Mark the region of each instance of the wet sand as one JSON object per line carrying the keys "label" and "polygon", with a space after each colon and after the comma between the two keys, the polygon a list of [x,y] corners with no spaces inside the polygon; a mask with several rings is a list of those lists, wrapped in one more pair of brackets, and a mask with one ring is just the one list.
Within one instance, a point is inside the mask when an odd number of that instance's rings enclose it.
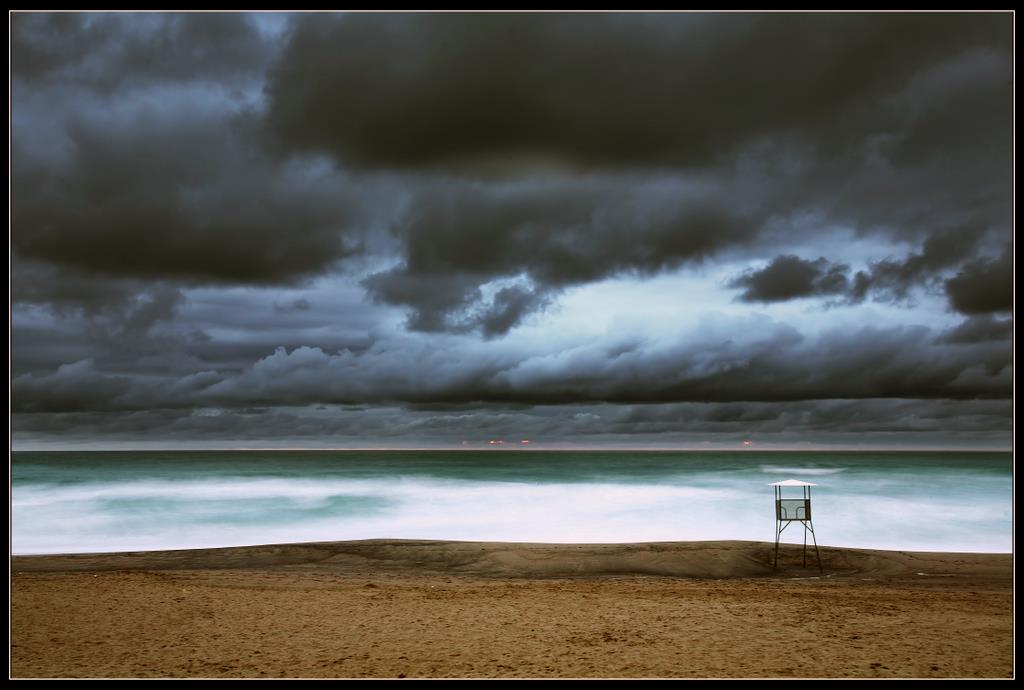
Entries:
{"label": "wet sand", "polygon": [[925,677],[1005,678],[1012,677],[1012,557],[1007,554],[942,554],[822,548],[823,575],[810,552],[806,569],[798,546],[784,545],[778,572],[772,569],[772,545],[753,541],[595,545],[556,545],[376,540],[180,551],[54,556],[17,556],[12,559],[11,677],[200,677],[377,678],[570,677],[627,678]]}

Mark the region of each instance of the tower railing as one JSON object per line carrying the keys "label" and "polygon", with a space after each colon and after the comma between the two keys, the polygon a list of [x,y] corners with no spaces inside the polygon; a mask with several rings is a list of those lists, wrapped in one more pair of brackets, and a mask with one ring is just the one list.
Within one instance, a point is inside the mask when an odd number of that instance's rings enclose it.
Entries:
{"label": "tower railing", "polygon": [[[773,570],[777,570],[779,549],[781,534],[791,523],[798,522],[803,526],[803,568],[807,566],[807,533],[811,535],[820,572],[824,574],[812,521],[811,500],[811,493],[810,489],[814,484],[792,480],[771,484],[774,488],[776,521],[775,536],[775,546]],[[803,498],[782,498],[782,490],[783,486],[798,486],[802,488]]]}

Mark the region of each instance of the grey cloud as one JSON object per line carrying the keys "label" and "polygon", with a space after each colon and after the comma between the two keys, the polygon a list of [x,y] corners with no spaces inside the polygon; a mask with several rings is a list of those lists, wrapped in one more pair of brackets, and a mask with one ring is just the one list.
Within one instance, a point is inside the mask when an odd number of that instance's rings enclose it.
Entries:
{"label": "grey cloud", "polygon": [[12,323],[11,350],[19,373],[46,372],[61,364],[88,359],[103,368],[113,367],[123,374],[155,369],[161,371],[180,363],[182,345],[174,324],[187,300],[179,286],[163,282],[148,282],[90,274],[73,268],[61,269],[51,264],[12,258]]}
{"label": "grey cloud", "polygon": [[991,259],[981,258],[968,263],[952,278],[945,282],[945,287],[951,304],[956,310],[966,314],[978,314],[1011,311],[1014,303],[1013,282],[1013,259],[1011,246],[1007,246],[999,256]]}
{"label": "grey cloud", "polygon": [[275,312],[280,312],[284,313],[298,311],[309,311],[312,307],[311,302],[305,298],[297,298],[288,303],[282,304],[275,302],[273,307]]}
{"label": "grey cloud", "polygon": [[854,278],[851,299],[860,301],[871,292],[876,299],[898,301],[906,299],[911,288],[935,277],[939,271],[958,263],[971,254],[984,235],[969,228],[956,227],[933,235],[924,242],[920,253],[911,254],[903,260],[887,259],[872,263],[868,271],[859,271]]}
{"label": "grey cloud", "polygon": [[712,331],[687,345],[670,348],[644,348],[610,362],[593,348],[561,359],[553,369],[550,359],[527,360],[496,378],[508,385],[510,399],[526,399],[520,391],[529,391],[533,401],[603,400],[621,402],[704,401],[776,401],[810,399],[896,397],[938,398],[1007,397],[1011,389],[1011,353],[1005,344],[980,346],[967,352],[934,346],[929,329],[911,328],[884,330],[872,328],[844,329],[828,332],[816,338],[808,338],[782,325],[751,323],[747,328],[756,329],[757,337],[740,339],[736,333],[722,339]]}
{"label": "grey cloud", "polygon": [[57,13],[15,12],[11,18],[11,68],[14,78],[32,81],[53,81],[92,88],[104,94],[146,84],[211,80],[226,82],[260,76],[261,69],[272,56],[273,48],[257,29],[249,16],[239,13],[148,13],[144,14],[63,12]]}
{"label": "grey cloud", "polygon": [[[166,116],[138,108],[124,115],[125,92],[104,92],[117,108],[103,119],[80,115],[73,94],[44,88],[55,79],[96,88],[95,74],[110,74],[118,85],[188,83],[246,72],[258,76],[273,51],[246,14],[26,15],[15,20],[12,50],[17,75],[54,101],[69,148],[62,159],[31,150],[29,126],[19,120],[12,136],[13,247],[22,256],[91,272],[198,282],[282,284],[320,274],[375,241],[373,214],[398,206],[398,264],[365,281],[373,299],[410,308],[409,328],[426,332],[478,330],[485,338],[502,336],[569,286],[627,273],[649,275],[744,246],[780,242],[764,229],[775,223],[788,241],[813,232],[792,226],[801,215],[820,214],[822,223],[915,238],[924,244],[919,261],[886,259],[854,277],[853,294],[902,299],[915,281],[932,280],[929,244],[950,238],[949,224],[974,223],[974,235],[1006,230],[1007,186],[991,183],[1007,151],[1006,61],[1010,37],[1004,15],[508,14],[373,14],[300,16],[267,85],[267,117],[240,111],[230,115],[168,100]],[[352,177],[314,167],[308,159],[268,154],[271,139],[283,153],[331,154],[344,163],[477,172],[493,168],[511,176],[546,169],[546,178],[509,183],[500,175],[477,182],[406,176],[400,198],[370,198]],[[926,129],[961,137],[937,160],[919,140]],[[845,278],[835,269],[809,287],[832,294]],[[571,177],[579,165],[621,169],[619,173]],[[520,285],[501,285],[488,297],[487,283],[520,278]],[[975,126],[978,117],[996,120],[1000,127]],[[967,108],[980,97],[993,108]],[[939,199],[925,190],[948,189]]]}
{"label": "grey cloud", "polygon": [[119,409],[119,398],[131,391],[135,383],[130,377],[106,375],[96,371],[92,360],[84,360],[60,366],[56,371],[44,376],[24,374],[11,381],[12,412],[18,413],[31,412],[64,412]]}
{"label": "grey cloud", "polygon": [[[969,256],[979,238],[1009,232],[1012,204],[1009,187],[1012,98],[1011,30],[1005,14],[622,14],[351,15],[299,18],[280,59],[269,72],[267,128],[283,151],[329,154],[342,165],[409,169],[489,178],[491,183],[435,184],[414,195],[402,234],[401,263],[365,282],[375,300],[410,307],[411,330],[463,332],[480,326],[469,314],[489,309],[479,289],[495,279],[526,275],[539,307],[563,287],[630,271],[647,276],[738,245],[773,250],[830,226],[852,227],[861,236],[909,241],[922,247],[904,259],[884,258],[850,277],[837,264],[818,276],[783,272],[780,266],[742,286],[749,301],[776,301],[792,296],[843,295],[852,300],[906,301],[915,287],[932,288],[950,266]],[[636,191],[664,176],[666,169],[694,174],[716,191],[708,202]],[[546,171],[556,207],[501,180]],[[510,317],[481,332],[493,338],[516,325]],[[800,228],[799,218],[819,218],[819,228]],[[708,228],[702,234],[680,229],[693,221]],[[580,167],[605,173],[581,178]],[[538,251],[523,259],[528,239]],[[612,183],[609,170],[629,171]],[[459,188],[475,198],[458,201]],[[614,222],[601,228],[602,214]]]}
{"label": "grey cloud", "polygon": [[464,330],[463,320],[458,317],[472,305],[483,298],[477,283],[487,280],[457,274],[429,273],[423,276],[411,274],[404,265],[367,277],[362,283],[375,301],[387,304],[412,306],[413,310],[406,323],[409,330],[429,332],[454,331]]}
{"label": "grey cloud", "polygon": [[[405,261],[390,270],[369,276],[363,284],[381,302],[412,307],[409,328],[425,331],[459,330],[480,325],[486,335],[499,335],[509,330],[527,313],[538,308],[564,287],[624,274],[647,275],[706,258],[722,248],[739,245],[754,238],[759,227],[731,206],[722,189],[707,182],[682,179],[638,180],[627,177],[596,177],[582,180],[544,179],[496,185],[453,181],[429,185],[414,198],[399,231]],[[529,281],[529,285],[505,285],[490,305],[482,298],[481,286],[500,279]],[[474,318],[473,311],[486,313]]]}
{"label": "grey cloud", "polygon": [[802,259],[793,255],[778,255],[763,269],[746,271],[727,282],[727,287],[743,290],[739,299],[750,302],[776,302],[808,297],[839,297],[839,302],[856,303],[869,299],[894,303],[904,303],[910,300],[912,289],[923,287],[927,289],[944,285],[954,307],[959,311],[970,313],[1005,310],[1012,307],[1007,300],[1011,292],[1012,274],[1008,251],[997,259],[979,259],[965,263],[955,278],[945,279],[949,269],[974,252],[986,233],[960,227],[939,230],[925,240],[919,253],[911,253],[902,259],[888,258],[871,262],[868,268],[850,275],[850,268],[847,264],[833,263],[822,257],[814,261]]}
{"label": "grey cloud", "polygon": [[73,120],[68,129],[73,146],[70,158],[63,166],[35,159],[24,140],[16,138],[12,158],[12,247],[22,257],[115,276],[211,282],[284,283],[322,272],[334,262],[358,251],[360,238],[349,226],[359,214],[352,190],[336,175],[303,168],[301,164],[279,170],[249,139],[243,119],[229,120],[218,115],[138,112],[125,116],[125,123]]}
{"label": "grey cloud", "polygon": [[136,281],[98,276],[72,267],[61,268],[46,262],[24,260],[16,256],[11,256],[11,302],[18,304],[33,304],[49,309],[57,315],[83,313],[90,316],[111,311],[124,311],[134,295],[146,287]]}
{"label": "grey cloud", "polygon": [[506,333],[522,319],[525,315],[541,308],[546,304],[547,300],[535,291],[516,286],[502,288],[495,294],[491,308],[479,317],[480,325],[484,337],[492,337]]}
{"label": "grey cloud", "polygon": [[115,331],[114,335],[122,336],[133,333],[147,334],[155,323],[172,319],[178,308],[185,300],[184,294],[176,287],[156,285],[149,288],[137,297],[124,315],[119,328]]}
{"label": "grey cloud", "polygon": [[46,321],[42,324],[30,322],[22,322],[20,310],[15,309],[12,319],[10,348],[11,368],[10,374],[12,379],[26,373],[39,372],[51,372],[62,364],[90,359],[96,355],[94,344],[81,333],[78,322],[62,322],[58,325]]}
{"label": "grey cloud", "polygon": [[791,300],[797,298],[837,294],[846,292],[848,288],[848,280],[846,274],[850,267],[844,264],[832,264],[823,257],[813,261],[805,260],[793,255],[779,255],[763,269],[756,271],[749,271],[729,281],[728,286],[732,288],[743,289],[740,297],[743,301],[754,302],[770,302]]}
{"label": "grey cloud", "polygon": [[[314,163],[275,160],[263,148],[251,111],[267,63],[279,45],[257,25],[263,20],[245,13],[23,13],[12,14],[12,248],[34,273],[59,273],[64,294],[53,288],[19,287],[23,300],[89,309],[129,299],[141,280],[174,281],[181,284],[289,283],[322,273],[337,261],[359,251],[366,224],[358,209],[361,196],[344,177]],[[77,296],[71,286],[86,288]]]}
{"label": "grey cloud", "polygon": [[940,337],[939,342],[955,344],[968,344],[1011,340],[1013,333],[1013,319],[998,319],[988,315],[970,317]]}
{"label": "grey cloud", "polygon": [[305,16],[299,19],[281,59],[269,73],[269,125],[285,145],[300,150],[327,150],[347,164],[401,167],[528,155],[581,165],[705,165],[755,137],[811,127],[830,129],[833,149],[849,142],[851,125],[857,134],[877,123],[870,119],[858,128],[842,116],[851,107],[885,96],[943,54],[956,54],[985,46],[1008,50],[1012,34],[1008,16],[995,14],[574,14],[428,14]]}
{"label": "grey cloud", "polygon": [[[67,316],[53,325],[55,331],[71,329],[89,335],[93,350],[90,354],[101,368],[118,371],[143,364],[142,352],[146,352],[144,365],[164,373],[182,376],[198,371],[213,370],[227,374],[240,372],[279,346],[295,349],[304,345],[316,346],[331,352],[344,348],[357,352],[363,351],[378,338],[380,309],[366,303],[359,286],[334,278],[314,282],[297,291],[271,287],[195,288],[183,290],[185,300],[177,306],[173,319],[155,323],[145,338],[131,339],[103,337],[115,324],[107,313],[86,318]],[[52,370],[64,358],[39,371]]]}

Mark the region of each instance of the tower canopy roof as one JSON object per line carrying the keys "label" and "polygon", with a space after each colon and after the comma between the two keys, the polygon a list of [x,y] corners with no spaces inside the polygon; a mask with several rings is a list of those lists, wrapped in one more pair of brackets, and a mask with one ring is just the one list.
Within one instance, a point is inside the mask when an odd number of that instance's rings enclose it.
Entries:
{"label": "tower canopy roof", "polygon": [[817,484],[810,483],[798,480],[790,479],[770,484],[772,486],[797,486],[801,487],[812,486],[816,486]]}

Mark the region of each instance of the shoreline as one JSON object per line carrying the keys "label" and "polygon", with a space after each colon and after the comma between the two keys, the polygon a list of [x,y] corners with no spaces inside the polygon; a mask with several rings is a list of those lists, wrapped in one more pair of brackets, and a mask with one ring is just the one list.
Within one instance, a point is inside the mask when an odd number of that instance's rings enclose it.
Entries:
{"label": "shoreline", "polygon": [[[188,549],[91,553],[11,555],[11,570],[16,573],[139,570],[200,570],[253,569],[345,573],[372,571],[409,575],[436,574],[529,578],[616,575],[650,575],[691,578],[772,577],[803,568],[803,548],[800,544],[780,543],[778,572],[773,568],[774,544],[770,542],[734,540],[582,544],[383,539],[289,543]],[[1013,553],[908,551],[820,546],[822,574],[838,578],[871,575],[896,577],[952,575],[1004,579],[1012,578]],[[806,570],[818,572],[814,548],[808,545]]]}
{"label": "shoreline", "polygon": [[11,557],[11,678],[1007,678],[1013,675],[1013,555],[862,550],[821,547],[823,574],[819,573],[812,548],[804,569],[801,545],[781,544],[779,570],[772,571],[773,543],[736,541],[623,544],[527,544],[393,540],[367,540],[171,551]]}
{"label": "shoreline", "polygon": [[[119,556],[130,554],[138,556],[175,554],[236,549],[256,549],[355,544],[464,544],[521,546],[534,547],[638,547],[662,545],[739,544],[769,544],[774,548],[774,543],[754,540],[723,539],[602,542],[534,542],[522,541],[409,538],[367,538],[357,539],[239,544],[233,545],[134,549],[114,551],[31,552],[9,553],[10,559],[22,559]],[[1013,556],[1012,551],[972,551],[901,549],[876,547],[838,546],[821,544],[818,548],[839,551],[928,554],[939,556]],[[801,546],[792,542],[781,542],[780,547]]]}

